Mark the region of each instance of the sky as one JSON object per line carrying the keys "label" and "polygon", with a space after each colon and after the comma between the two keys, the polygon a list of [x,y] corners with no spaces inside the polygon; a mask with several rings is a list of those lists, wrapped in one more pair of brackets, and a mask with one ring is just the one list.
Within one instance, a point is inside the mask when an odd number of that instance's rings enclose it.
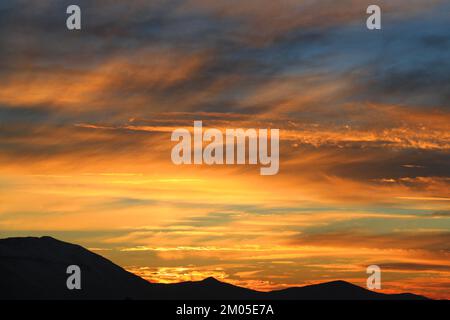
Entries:
{"label": "sky", "polygon": [[[2,0],[0,4],[0,237],[49,235],[62,240],[80,244],[152,282],[169,283],[213,277],[234,284],[265,291],[341,279],[366,286],[366,267],[376,263],[382,270],[382,293],[411,292],[435,298],[450,298],[450,9],[449,1],[284,0],[280,1],[193,0],[115,1]],[[212,128],[280,128],[280,169],[277,175],[261,176],[257,165],[174,165],[171,160],[171,132],[178,128],[192,128],[195,119]],[[366,27],[366,7],[377,3],[382,9],[382,30],[369,31]],[[69,31],[66,27],[66,7],[78,3],[82,13],[82,31]]]}

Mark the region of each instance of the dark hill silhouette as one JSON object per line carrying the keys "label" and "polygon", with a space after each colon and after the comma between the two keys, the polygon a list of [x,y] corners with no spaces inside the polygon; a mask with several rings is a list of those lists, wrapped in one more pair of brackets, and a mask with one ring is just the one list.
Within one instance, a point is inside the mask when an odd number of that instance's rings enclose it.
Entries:
{"label": "dark hill silhouette", "polygon": [[[236,286],[219,281],[213,278],[207,278],[201,281],[172,284],[163,284],[151,283],[127,271],[101,256],[87,250],[80,246],[60,241],[50,237],[27,237],[25,238],[9,238],[0,240],[0,299],[155,299],[159,300],[166,299],[194,300],[201,299],[213,300],[228,299],[240,300],[244,299],[249,300],[261,299],[292,300],[330,299],[335,300],[392,300],[401,299],[406,300],[427,299],[424,297],[412,294],[395,294],[391,295],[373,292],[344,281],[337,281],[301,287],[296,287],[269,292],[261,292]],[[66,285],[66,268],[70,265],[79,265],[82,271],[82,290],[67,290]]]}
{"label": "dark hill silhouette", "polygon": [[[38,238],[28,237],[26,238],[10,238],[0,240],[0,298],[41,299],[123,299],[127,297],[144,298],[148,290],[148,282],[114,264],[108,260],[77,245],[59,241],[50,237],[44,237]],[[68,290],[66,286],[66,267],[74,264],[80,266],[82,273],[82,290]]]}

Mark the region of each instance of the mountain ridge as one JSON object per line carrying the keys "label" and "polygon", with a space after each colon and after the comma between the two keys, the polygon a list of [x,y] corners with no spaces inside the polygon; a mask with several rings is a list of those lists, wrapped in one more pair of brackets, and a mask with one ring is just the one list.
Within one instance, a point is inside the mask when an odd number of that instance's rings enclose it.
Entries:
{"label": "mountain ridge", "polygon": [[[125,299],[148,300],[290,300],[426,300],[426,297],[410,293],[386,294],[371,291],[348,282],[340,280],[264,292],[237,286],[209,277],[199,281],[190,281],[171,284],[152,283],[147,281],[115,264],[109,260],[76,244],[66,242],[47,236],[42,237],[19,237],[0,239],[0,295],[0,299],[6,300],[15,299],[80,299],[85,300],[108,299],[121,300]],[[68,290],[66,286],[66,267],[73,264],[80,266],[82,273],[82,290]]]}

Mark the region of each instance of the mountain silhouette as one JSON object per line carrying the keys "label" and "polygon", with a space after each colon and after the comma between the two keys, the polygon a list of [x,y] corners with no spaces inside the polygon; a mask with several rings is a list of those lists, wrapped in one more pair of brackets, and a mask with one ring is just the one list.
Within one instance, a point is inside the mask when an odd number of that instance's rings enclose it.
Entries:
{"label": "mountain silhouette", "polygon": [[[0,238],[0,300],[19,299],[115,299],[122,300],[126,299],[183,300],[259,300],[406,300],[420,300],[428,298],[408,293],[402,294],[384,294],[371,291],[344,281],[336,281],[301,287],[296,287],[268,292],[261,292],[221,282],[212,277],[199,281],[191,281],[172,284],[151,283],[127,271],[103,257],[88,250],[78,245],[62,242],[51,237]],[[81,269],[81,290],[68,290],[66,286],[67,277],[66,270],[69,265],[78,265]]]}

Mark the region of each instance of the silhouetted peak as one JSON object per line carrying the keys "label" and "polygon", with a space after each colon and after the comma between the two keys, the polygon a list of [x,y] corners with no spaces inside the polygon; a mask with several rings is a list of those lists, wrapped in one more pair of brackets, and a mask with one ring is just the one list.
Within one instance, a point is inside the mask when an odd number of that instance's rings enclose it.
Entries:
{"label": "silhouetted peak", "polygon": [[349,282],[348,282],[341,280],[336,280],[334,281],[333,281],[322,283],[322,285],[332,286],[339,287],[357,287],[357,286]]}
{"label": "silhouetted peak", "polygon": [[50,236],[43,236],[39,238],[42,240],[51,241],[58,241],[58,242],[60,241]]}
{"label": "silhouetted peak", "polygon": [[211,276],[212,277],[208,277],[202,280],[201,282],[208,284],[215,284],[222,283],[222,282]]}
{"label": "silhouetted peak", "polygon": [[365,289],[352,283],[346,281],[340,280],[334,280],[336,281],[332,281],[321,283],[315,284],[307,286],[305,287],[321,287],[328,290],[346,290],[346,291],[350,290],[354,291],[355,290],[361,290],[361,289],[365,290]]}
{"label": "silhouetted peak", "polygon": [[1,241],[16,242],[30,242],[37,243],[41,241],[46,242],[52,242],[59,243],[63,243],[63,242],[54,238],[50,236],[33,237],[31,236],[29,237],[11,237],[3,239],[1,239]]}

